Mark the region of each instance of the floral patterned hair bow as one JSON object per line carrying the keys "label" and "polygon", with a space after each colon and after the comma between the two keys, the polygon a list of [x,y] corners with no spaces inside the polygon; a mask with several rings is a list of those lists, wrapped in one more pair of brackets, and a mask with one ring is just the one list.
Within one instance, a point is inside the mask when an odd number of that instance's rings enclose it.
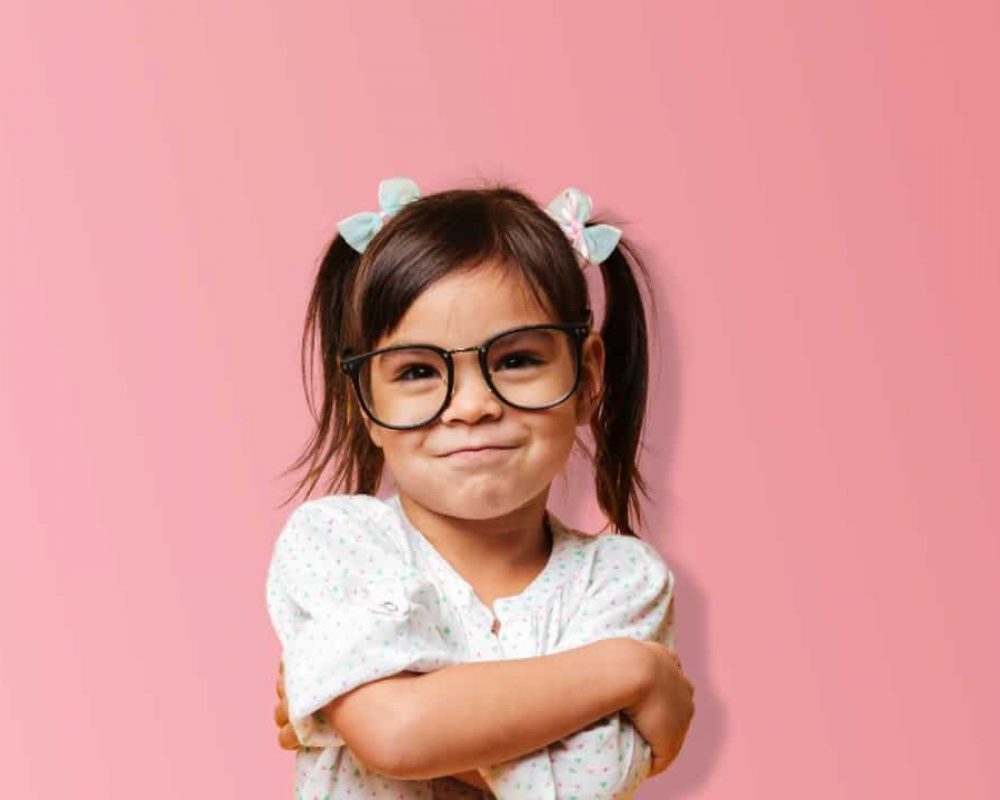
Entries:
{"label": "floral patterned hair bow", "polygon": [[381,209],[379,212],[359,212],[337,222],[340,234],[351,247],[362,254],[374,236],[382,227],[386,218],[393,216],[406,204],[420,197],[420,191],[414,180],[404,177],[390,177],[382,180],[379,185],[378,196]]}
{"label": "floral patterned hair bow", "polygon": [[589,264],[602,262],[613,252],[621,237],[621,230],[608,224],[584,225],[591,215],[592,204],[590,196],[575,187],[568,187],[561,192],[548,204],[546,211],[561,227],[575,250],[583,260],[583,268]]}

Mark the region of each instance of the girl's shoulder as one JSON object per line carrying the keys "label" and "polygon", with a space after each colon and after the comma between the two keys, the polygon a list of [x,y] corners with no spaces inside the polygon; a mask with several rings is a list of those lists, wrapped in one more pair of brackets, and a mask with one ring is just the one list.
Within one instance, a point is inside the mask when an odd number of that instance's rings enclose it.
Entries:
{"label": "girl's shoulder", "polygon": [[672,581],[672,576],[668,563],[653,544],[639,537],[608,531],[592,534],[571,528],[556,520],[561,527],[568,548],[584,573],[593,581],[604,577],[624,574],[633,575],[639,572],[650,573],[659,580]]}
{"label": "girl's shoulder", "polygon": [[344,494],[336,493],[313,498],[300,503],[292,512],[325,517],[349,522],[359,520],[380,523],[391,515],[391,509],[385,501],[375,496],[366,494]]}
{"label": "girl's shoulder", "polygon": [[393,510],[384,500],[368,494],[329,494],[304,501],[291,511],[278,538],[279,546],[286,540],[307,538],[314,541],[318,539],[331,546],[346,545],[354,553],[358,547],[395,552],[398,548],[397,524]]}

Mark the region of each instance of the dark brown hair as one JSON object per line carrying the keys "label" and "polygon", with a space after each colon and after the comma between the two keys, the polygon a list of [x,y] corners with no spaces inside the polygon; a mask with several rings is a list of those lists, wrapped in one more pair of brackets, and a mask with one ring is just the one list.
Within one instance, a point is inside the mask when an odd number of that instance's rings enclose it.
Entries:
{"label": "dark brown hair", "polygon": [[[307,498],[332,460],[334,465],[328,491],[375,494],[381,482],[384,463],[382,452],[370,439],[349,382],[337,361],[341,352],[371,350],[382,337],[392,333],[416,297],[441,278],[489,261],[501,264],[523,279],[539,303],[561,322],[585,322],[590,308],[586,281],[577,256],[558,223],[522,191],[507,184],[479,188],[445,190],[416,199],[388,219],[361,255],[337,233],[322,258],[308,307],[302,342],[302,371],[307,401],[316,426],[301,456],[283,474],[308,466],[289,501],[307,485]],[[647,326],[638,276],[651,303],[650,279],[634,247],[623,238],[601,266],[606,306],[600,331],[606,354],[602,393],[590,424],[594,445],[593,452],[577,438],[595,468],[596,497],[612,526],[622,533],[632,536],[641,520],[640,495],[649,496],[637,462],[646,409],[649,367]],[[322,404],[317,411],[312,399],[312,366],[317,334],[323,374]]]}

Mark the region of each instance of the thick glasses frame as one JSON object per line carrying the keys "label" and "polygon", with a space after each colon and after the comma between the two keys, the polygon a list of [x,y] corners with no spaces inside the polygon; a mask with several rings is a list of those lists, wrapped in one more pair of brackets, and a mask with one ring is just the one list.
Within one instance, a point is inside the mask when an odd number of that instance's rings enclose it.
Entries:
{"label": "thick glasses frame", "polygon": [[[477,351],[479,365],[485,381],[491,393],[508,406],[521,410],[544,410],[560,405],[575,393],[580,384],[582,344],[592,328],[592,315],[588,312],[588,321],[584,323],[544,323],[510,328],[495,334],[478,346],[448,349],[436,345],[415,343],[395,345],[354,355],[345,352],[340,358],[340,368],[350,377],[358,401],[366,415],[377,425],[394,430],[409,430],[424,427],[436,421],[450,405],[454,388],[454,369],[453,354]],[[487,354],[493,342],[513,333],[540,329],[559,330],[569,334],[572,340],[574,359],[574,381],[572,387],[560,398],[542,406],[527,406],[511,402],[496,388],[490,375]],[[360,373],[366,361],[379,354],[413,348],[420,348],[430,350],[438,354],[446,364],[447,374],[447,389],[441,406],[435,414],[426,420],[415,424],[403,425],[388,424],[378,419],[365,401],[360,382]]]}

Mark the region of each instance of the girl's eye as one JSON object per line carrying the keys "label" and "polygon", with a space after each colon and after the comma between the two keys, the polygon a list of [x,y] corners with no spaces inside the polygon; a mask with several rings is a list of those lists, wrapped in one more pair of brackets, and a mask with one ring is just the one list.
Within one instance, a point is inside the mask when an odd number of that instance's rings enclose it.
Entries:
{"label": "girl's eye", "polygon": [[437,376],[437,371],[432,365],[424,364],[413,364],[399,370],[394,378],[394,381],[410,381],[432,379]]}
{"label": "girl's eye", "polygon": [[539,366],[545,362],[532,353],[525,352],[514,352],[503,355],[497,362],[494,371],[516,369],[521,369],[526,367]]}

